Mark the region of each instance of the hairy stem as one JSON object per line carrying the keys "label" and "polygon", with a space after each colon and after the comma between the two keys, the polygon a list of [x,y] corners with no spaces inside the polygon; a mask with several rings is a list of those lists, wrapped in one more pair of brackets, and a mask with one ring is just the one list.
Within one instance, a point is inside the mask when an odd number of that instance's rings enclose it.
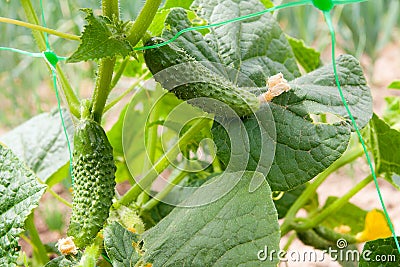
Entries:
{"label": "hairy stem", "polygon": [[108,103],[104,109],[104,112],[108,111],[110,109],[116,104],[123,98],[136,88],[142,81],[150,72],[148,71],[146,71],[143,75],[136,80],[129,88],[120,95]]}
{"label": "hairy stem", "polygon": [[308,220],[304,223],[295,226],[296,231],[304,231],[312,228],[318,225],[328,217],[333,214],[345,205],[347,204],[350,199],[367,185],[374,180],[372,176],[373,175],[369,175],[360,182],[344,195],[338,199],[326,208],[322,210],[319,214],[317,214]]}
{"label": "hairy stem", "polygon": [[79,41],[80,37],[76,35],[67,33],[60,32],[49,28],[34,24],[17,20],[8,18],[0,17],[0,22],[17,25],[37,31],[44,32],[66,39],[77,41]]}
{"label": "hairy stem", "polygon": [[357,145],[357,146],[345,152],[341,158],[336,161],[324,171],[318,175],[312,183],[307,186],[307,187],[297,200],[292,205],[286,215],[285,220],[281,227],[281,236],[286,235],[289,231],[293,229],[293,221],[297,213],[308,201],[315,193],[317,189],[328,177],[331,174],[343,166],[353,161],[364,154],[361,146]]}
{"label": "hairy stem", "polygon": [[[64,94],[71,113],[76,117],[79,117],[80,102],[78,98],[73,90],[61,68],[58,64],[56,70],[61,82],[62,88],[61,88]],[[29,23],[39,25],[39,20],[34,10],[30,0],[21,0],[21,4],[25,12],[27,19]],[[44,51],[47,50],[45,39],[43,32],[36,30],[31,30],[37,45],[40,51]],[[49,65],[48,67],[50,72],[52,70]]]}
{"label": "hairy stem", "polygon": [[178,141],[168,152],[164,154],[144,176],[141,180],[130,189],[116,204],[116,206],[121,205],[128,205],[135,200],[142,191],[150,186],[162,171],[166,169],[169,165],[169,159],[173,159],[178,155],[180,151],[180,147],[185,146],[195,134],[203,128],[207,126],[209,122],[207,118],[202,118],[193,125]]}
{"label": "hairy stem", "polygon": [[127,40],[132,44],[130,45],[135,46],[140,40],[146,32],[147,29],[150,25],[153,20],[158,8],[162,1],[160,0],[147,0],[143,8],[134,23],[131,29],[127,38]]}
{"label": "hairy stem", "polygon": [[25,223],[25,229],[30,232],[29,233],[30,238],[32,242],[31,243],[33,250],[34,258],[37,262],[38,265],[42,266],[46,264],[49,260],[46,250],[40,238],[35,225],[34,222],[34,216],[33,211],[28,217]]}
{"label": "hairy stem", "polygon": [[166,197],[171,190],[180,182],[187,176],[188,172],[183,171],[181,172],[169,182],[167,186],[149,201],[142,207],[142,211],[148,211],[150,210]]}
{"label": "hairy stem", "polygon": [[[114,56],[114,58],[102,58],[99,64],[99,69],[93,96],[93,117],[96,122],[100,123],[104,110],[105,105],[108,97],[111,90],[111,83],[115,64],[116,60]],[[118,0],[102,0],[102,9],[103,15],[109,17],[111,20],[112,18],[119,19],[119,5]]]}

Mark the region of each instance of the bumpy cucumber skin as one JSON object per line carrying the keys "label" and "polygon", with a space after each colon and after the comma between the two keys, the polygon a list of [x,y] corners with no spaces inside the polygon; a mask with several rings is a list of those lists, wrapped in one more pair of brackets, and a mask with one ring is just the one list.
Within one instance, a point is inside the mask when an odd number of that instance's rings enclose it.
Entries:
{"label": "bumpy cucumber skin", "polygon": [[[172,92],[179,98],[183,100],[189,100],[202,97],[214,99],[223,102],[233,110],[240,117],[246,116],[251,114],[259,109],[260,103],[256,95],[246,90],[239,87],[216,73],[212,71],[202,64],[198,62],[183,49],[171,43],[161,47],[152,49],[145,50],[144,55],[145,62],[153,75],[168,68],[168,78],[160,80],[156,74],[155,78],[166,89]],[[225,114],[223,105],[216,106],[214,103],[209,103],[206,100],[202,101],[189,102],[197,106],[208,112],[216,113],[220,115],[222,111]],[[146,46],[160,43],[166,41],[158,37],[152,37],[146,44]],[[176,87],[173,85],[180,84],[186,80],[191,82]],[[175,68],[170,68],[183,63],[187,63],[183,67]]]}
{"label": "bumpy cucumber skin", "polygon": [[74,138],[73,168],[74,182],[73,205],[69,228],[67,233],[74,238],[75,245],[82,248],[91,243],[103,226],[109,215],[109,211],[115,191],[115,174],[116,168],[113,157],[113,150],[102,127],[97,123],[91,120],[86,119],[82,119],[77,126]]}

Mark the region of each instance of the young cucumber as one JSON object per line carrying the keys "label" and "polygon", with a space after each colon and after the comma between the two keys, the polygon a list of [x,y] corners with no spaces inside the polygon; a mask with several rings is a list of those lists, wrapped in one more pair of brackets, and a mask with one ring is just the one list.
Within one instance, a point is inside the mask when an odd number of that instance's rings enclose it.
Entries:
{"label": "young cucumber", "polygon": [[[225,114],[235,116],[232,110],[240,117],[249,115],[258,110],[260,106],[260,102],[256,95],[236,85],[206,66],[206,63],[198,62],[183,49],[171,43],[157,48],[145,50],[144,55],[145,62],[157,81],[166,89],[174,93],[177,97],[203,109],[204,111],[221,115]],[[146,44],[146,46],[158,44],[164,42],[164,39],[157,37],[152,37]]]}
{"label": "young cucumber", "polygon": [[115,191],[115,174],[116,168],[113,157],[113,150],[102,127],[96,122],[90,119],[81,119],[76,128],[74,139],[73,172],[75,184],[74,185],[72,214],[68,231],[68,235],[73,237],[75,245],[81,248],[85,247],[92,242],[108,217],[110,208]]}

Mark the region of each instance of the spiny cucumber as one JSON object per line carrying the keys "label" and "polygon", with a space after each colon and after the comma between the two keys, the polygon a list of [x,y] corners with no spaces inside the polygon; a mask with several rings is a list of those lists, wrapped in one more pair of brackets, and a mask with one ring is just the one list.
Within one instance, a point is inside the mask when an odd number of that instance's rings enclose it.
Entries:
{"label": "spiny cucumber", "polygon": [[[166,89],[172,92],[179,98],[183,100],[192,100],[188,102],[199,107],[208,112],[220,114],[227,113],[228,107],[241,117],[251,114],[259,109],[260,105],[260,101],[256,95],[236,85],[223,76],[218,74],[207,67],[205,63],[198,62],[183,49],[171,43],[161,47],[145,50],[144,55],[145,62],[157,81]],[[158,37],[152,37],[146,44],[146,46],[157,44],[166,41]],[[217,100],[221,102],[212,101],[208,100],[211,99]],[[162,74],[155,75],[162,71]]]}
{"label": "spiny cucumber", "polygon": [[102,127],[96,122],[90,119],[81,119],[77,125],[74,137],[73,170],[74,181],[73,204],[71,219],[68,231],[68,235],[73,237],[75,245],[81,248],[86,246],[91,243],[101,229],[109,215],[109,211],[115,191],[115,174],[116,168],[113,157],[113,150]]}

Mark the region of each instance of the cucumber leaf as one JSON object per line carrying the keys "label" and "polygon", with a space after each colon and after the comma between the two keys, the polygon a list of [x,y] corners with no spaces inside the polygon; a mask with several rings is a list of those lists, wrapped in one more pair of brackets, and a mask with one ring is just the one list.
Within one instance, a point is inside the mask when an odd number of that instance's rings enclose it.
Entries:
{"label": "cucumber leaf", "polygon": [[[58,110],[55,110],[50,113],[43,113],[34,117],[6,134],[0,138],[17,156],[19,159],[23,160],[40,179],[48,184],[50,187],[58,182],[68,176],[69,168],[69,156],[67,144],[64,132],[62,126]],[[71,144],[73,144],[73,132],[74,134],[73,124],[68,113],[63,108],[63,116]]]}
{"label": "cucumber leaf", "polygon": [[[391,238],[379,239],[367,242],[364,246],[363,251],[360,258],[359,267],[385,267],[400,266],[400,254],[397,249],[394,238],[390,237]],[[400,243],[400,239],[398,236],[397,238]]]}
{"label": "cucumber leaf", "polygon": [[370,140],[369,145],[374,157],[376,172],[382,174],[386,174],[385,178],[400,190],[398,183],[394,182],[392,178],[393,173],[400,175],[400,131],[393,129],[375,114],[374,115],[370,123],[369,132],[369,138]]}
{"label": "cucumber leaf", "polygon": [[0,145],[0,266],[16,266],[15,262],[17,261],[19,247],[18,242],[19,236],[24,230],[24,223],[28,216],[38,205],[40,199],[45,192],[46,186],[38,182],[34,173],[20,160],[15,156],[11,150]]}
{"label": "cucumber leaf", "polygon": [[126,58],[133,50],[132,46],[126,38],[126,25],[129,25],[121,22],[114,22],[104,16],[94,16],[92,9],[81,9],[86,15],[85,19],[88,23],[84,28],[81,38],[81,43],[77,50],[68,58],[67,62],[72,63],[83,61],[105,58],[110,58],[119,55]]}
{"label": "cucumber leaf", "polygon": [[136,262],[140,259],[140,255],[136,250],[134,246],[139,240],[138,235],[131,232],[126,229],[117,222],[113,222],[111,225],[107,226],[104,230],[104,241],[106,252],[112,263],[112,266],[116,267],[135,266]]}
{"label": "cucumber leaf", "polygon": [[[264,173],[273,191],[288,191],[308,181],[324,170],[340,157],[347,147],[352,127],[336,86],[332,66],[322,67],[301,77],[293,52],[285,35],[281,30],[278,24],[270,14],[230,24],[213,28],[204,37],[198,32],[193,31],[185,33],[173,42],[197,61],[206,66],[219,75],[242,87],[253,87],[248,90],[261,92],[265,91],[265,80],[272,75],[281,71],[293,89],[275,98],[269,106],[264,106],[255,115],[242,119],[251,140],[243,140],[242,130],[232,131],[238,133],[235,139],[235,148],[243,148],[241,152],[245,160],[234,161],[235,171],[243,170],[258,171]],[[363,128],[372,116],[372,102],[370,92],[358,61],[353,57],[347,55],[337,58],[339,77],[346,99],[359,127]],[[264,6],[258,1],[223,2],[195,0],[191,8],[210,23],[214,23],[254,12],[263,10]],[[185,9],[173,9],[167,17],[162,37],[169,39],[179,31],[191,26]],[[222,125],[219,130],[213,129],[214,141],[218,149],[217,155],[226,166],[232,161],[230,148],[232,135],[222,132]],[[312,115],[332,114],[336,121],[327,123],[313,121]],[[273,122],[265,122],[261,132],[257,132],[260,128],[259,118],[261,113],[272,114]],[[275,137],[271,129],[276,129],[276,145],[275,158],[273,159],[275,143],[269,141]],[[270,137],[261,142],[261,137],[266,135]],[[235,150],[233,155],[240,155]],[[238,120],[237,125],[242,125]]]}
{"label": "cucumber leaf", "polygon": [[[269,106],[275,121],[276,133],[276,148],[275,157],[269,172],[264,172],[273,191],[285,191],[290,190],[308,181],[324,170],[340,157],[347,148],[352,128],[345,110],[338,94],[333,73],[332,66],[327,65],[290,82],[291,90],[273,99]],[[358,61],[352,56],[347,55],[337,58],[337,64],[341,85],[349,106],[357,123],[360,128],[364,127],[372,115],[372,102],[370,92]],[[263,170],[257,167],[265,160],[260,160],[260,156],[268,152],[263,150],[259,137],[261,129],[257,127],[260,114],[269,112],[264,105],[255,115],[242,119],[249,136],[254,137],[250,139],[250,152],[251,158],[247,165],[246,170]],[[230,139],[234,138],[236,148],[240,145],[238,137],[228,135],[222,127],[213,127],[214,142],[218,148],[217,156],[226,165],[230,162],[231,148],[231,143]],[[324,123],[312,120],[311,114],[333,114],[338,121]],[[245,149],[242,153],[248,153]]]}
{"label": "cucumber leaf", "polygon": [[[257,266],[261,263],[265,266],[277,266],[277,258],[272,261],[260,262],[257,257],[257,251],[262,250],[266,246],[270,249],[279,249],[279,241],[280,237],[277,213],[271,198],[271,190],[265,181],[254,192],[248,192],[254,175],[262,180],[262,174],[255,172],[236,173],[227,173],[213,178],[204,184],[155,226],[144,233],[144,262],[152,262],[154,266]],[[213,185],[210,192],[209,185]],[[201,207],[197,205],[207,203]]]}
{"label": "cucumber leaf", "polygon": [[292,37],[288,35],[285,36],[288,40],[297,61],[303,68],[306,72],[310,72],[318,68],[318,67],[322,66],[322,63],[320,57],[320,53],[314,49],[306,45],[303,40],[300,40]]}

